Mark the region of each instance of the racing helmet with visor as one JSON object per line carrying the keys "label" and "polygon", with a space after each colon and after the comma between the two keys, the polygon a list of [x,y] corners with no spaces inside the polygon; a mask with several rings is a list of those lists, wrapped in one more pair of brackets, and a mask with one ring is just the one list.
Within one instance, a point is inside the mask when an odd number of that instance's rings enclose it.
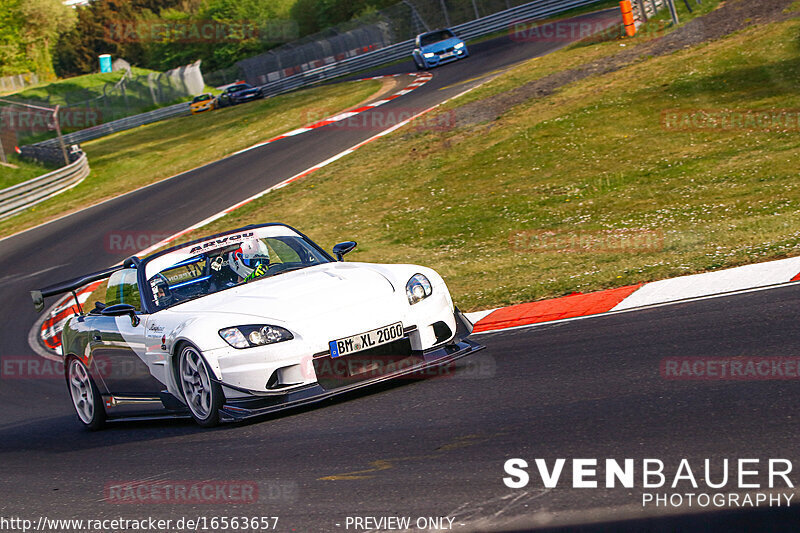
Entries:
{"label": "racing helmet with visor", "polygon": [[269,265],[270,259],[269,250],[264,242],[256,238],[252,238],[242,242],[239,248],[229,253],[228,260],[229,267],[238,275],[244,279],[250,278],[257,269],[265,272]]}

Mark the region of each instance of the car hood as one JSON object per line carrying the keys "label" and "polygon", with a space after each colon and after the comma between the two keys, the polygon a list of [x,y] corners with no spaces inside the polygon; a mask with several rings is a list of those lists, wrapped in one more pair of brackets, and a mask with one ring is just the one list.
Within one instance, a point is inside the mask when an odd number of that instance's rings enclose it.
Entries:
{"label": "car hood", "polygon": [[449,48],[453,48],[458,43],[462,42],[460,38],[454,37],[449,39],[442,41],[430,44],[422,47],[422,51],[426,53],[435,53],[443,51]]}
{"label": "car hood", "polygon": [[244,315],[286,323],[305,321],[316,316],[347,312],[351,308],[363,308],[392,296],[396,289],[385,276],[367,266],[342,263],[327,263],[262,279],[196,299],[170,308],[175,313],[198,315],[219,314]]}

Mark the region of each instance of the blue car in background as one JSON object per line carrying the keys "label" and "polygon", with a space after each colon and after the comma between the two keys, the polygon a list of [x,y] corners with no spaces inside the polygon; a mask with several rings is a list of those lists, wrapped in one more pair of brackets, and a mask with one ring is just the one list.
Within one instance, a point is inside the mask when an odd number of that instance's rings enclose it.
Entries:
{"label": "blue car in background", "polygon": [[418,70],[423,70],[459,59],[468,57],[468,51],[464,41],[459,38],[449,29],[442,29],[421,34],[416,37],[415,44],[415,48],[413,52],[413,59]]}

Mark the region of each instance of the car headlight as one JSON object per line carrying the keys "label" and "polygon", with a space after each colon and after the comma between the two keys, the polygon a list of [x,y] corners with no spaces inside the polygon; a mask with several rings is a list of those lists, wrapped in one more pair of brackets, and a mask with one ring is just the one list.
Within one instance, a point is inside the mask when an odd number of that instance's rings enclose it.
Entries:
{"label": "car headlight", "polygon": [[410,305],[412,305],[430,296],[432,292],[432,285],[426,276],[418,273],[411,277],[407,283],[406,288],[407,297]]}
{"label": "car headlight", "polygon": [[460,49],[464,47],[465,46],[463,42],[459,42],[453,47],[456,49]]}
{"label": "car headlight", "polygon": [[432,58],[436,55],[433,53],[425,53],[422,55],[426,58]]}
{"label": "car headlight", "polygon": [[219,331],[219,335],[230,345],[235,348],[240,349],[277,343],[293,339],[293,335],[287,330],[278,326],[268,325],[247,325],[223,329]]}

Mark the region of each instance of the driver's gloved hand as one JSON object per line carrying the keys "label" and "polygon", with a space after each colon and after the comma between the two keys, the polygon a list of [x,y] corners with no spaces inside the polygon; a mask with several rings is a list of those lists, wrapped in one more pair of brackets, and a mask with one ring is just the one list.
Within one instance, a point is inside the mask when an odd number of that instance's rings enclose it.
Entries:
{"label": "driver's gloved hand", "polygon": [[250,275],[245,278],[245,282],[252,280],[263,275],[267,272],[268,267],[263,264],[264,263],[259,263]]}

